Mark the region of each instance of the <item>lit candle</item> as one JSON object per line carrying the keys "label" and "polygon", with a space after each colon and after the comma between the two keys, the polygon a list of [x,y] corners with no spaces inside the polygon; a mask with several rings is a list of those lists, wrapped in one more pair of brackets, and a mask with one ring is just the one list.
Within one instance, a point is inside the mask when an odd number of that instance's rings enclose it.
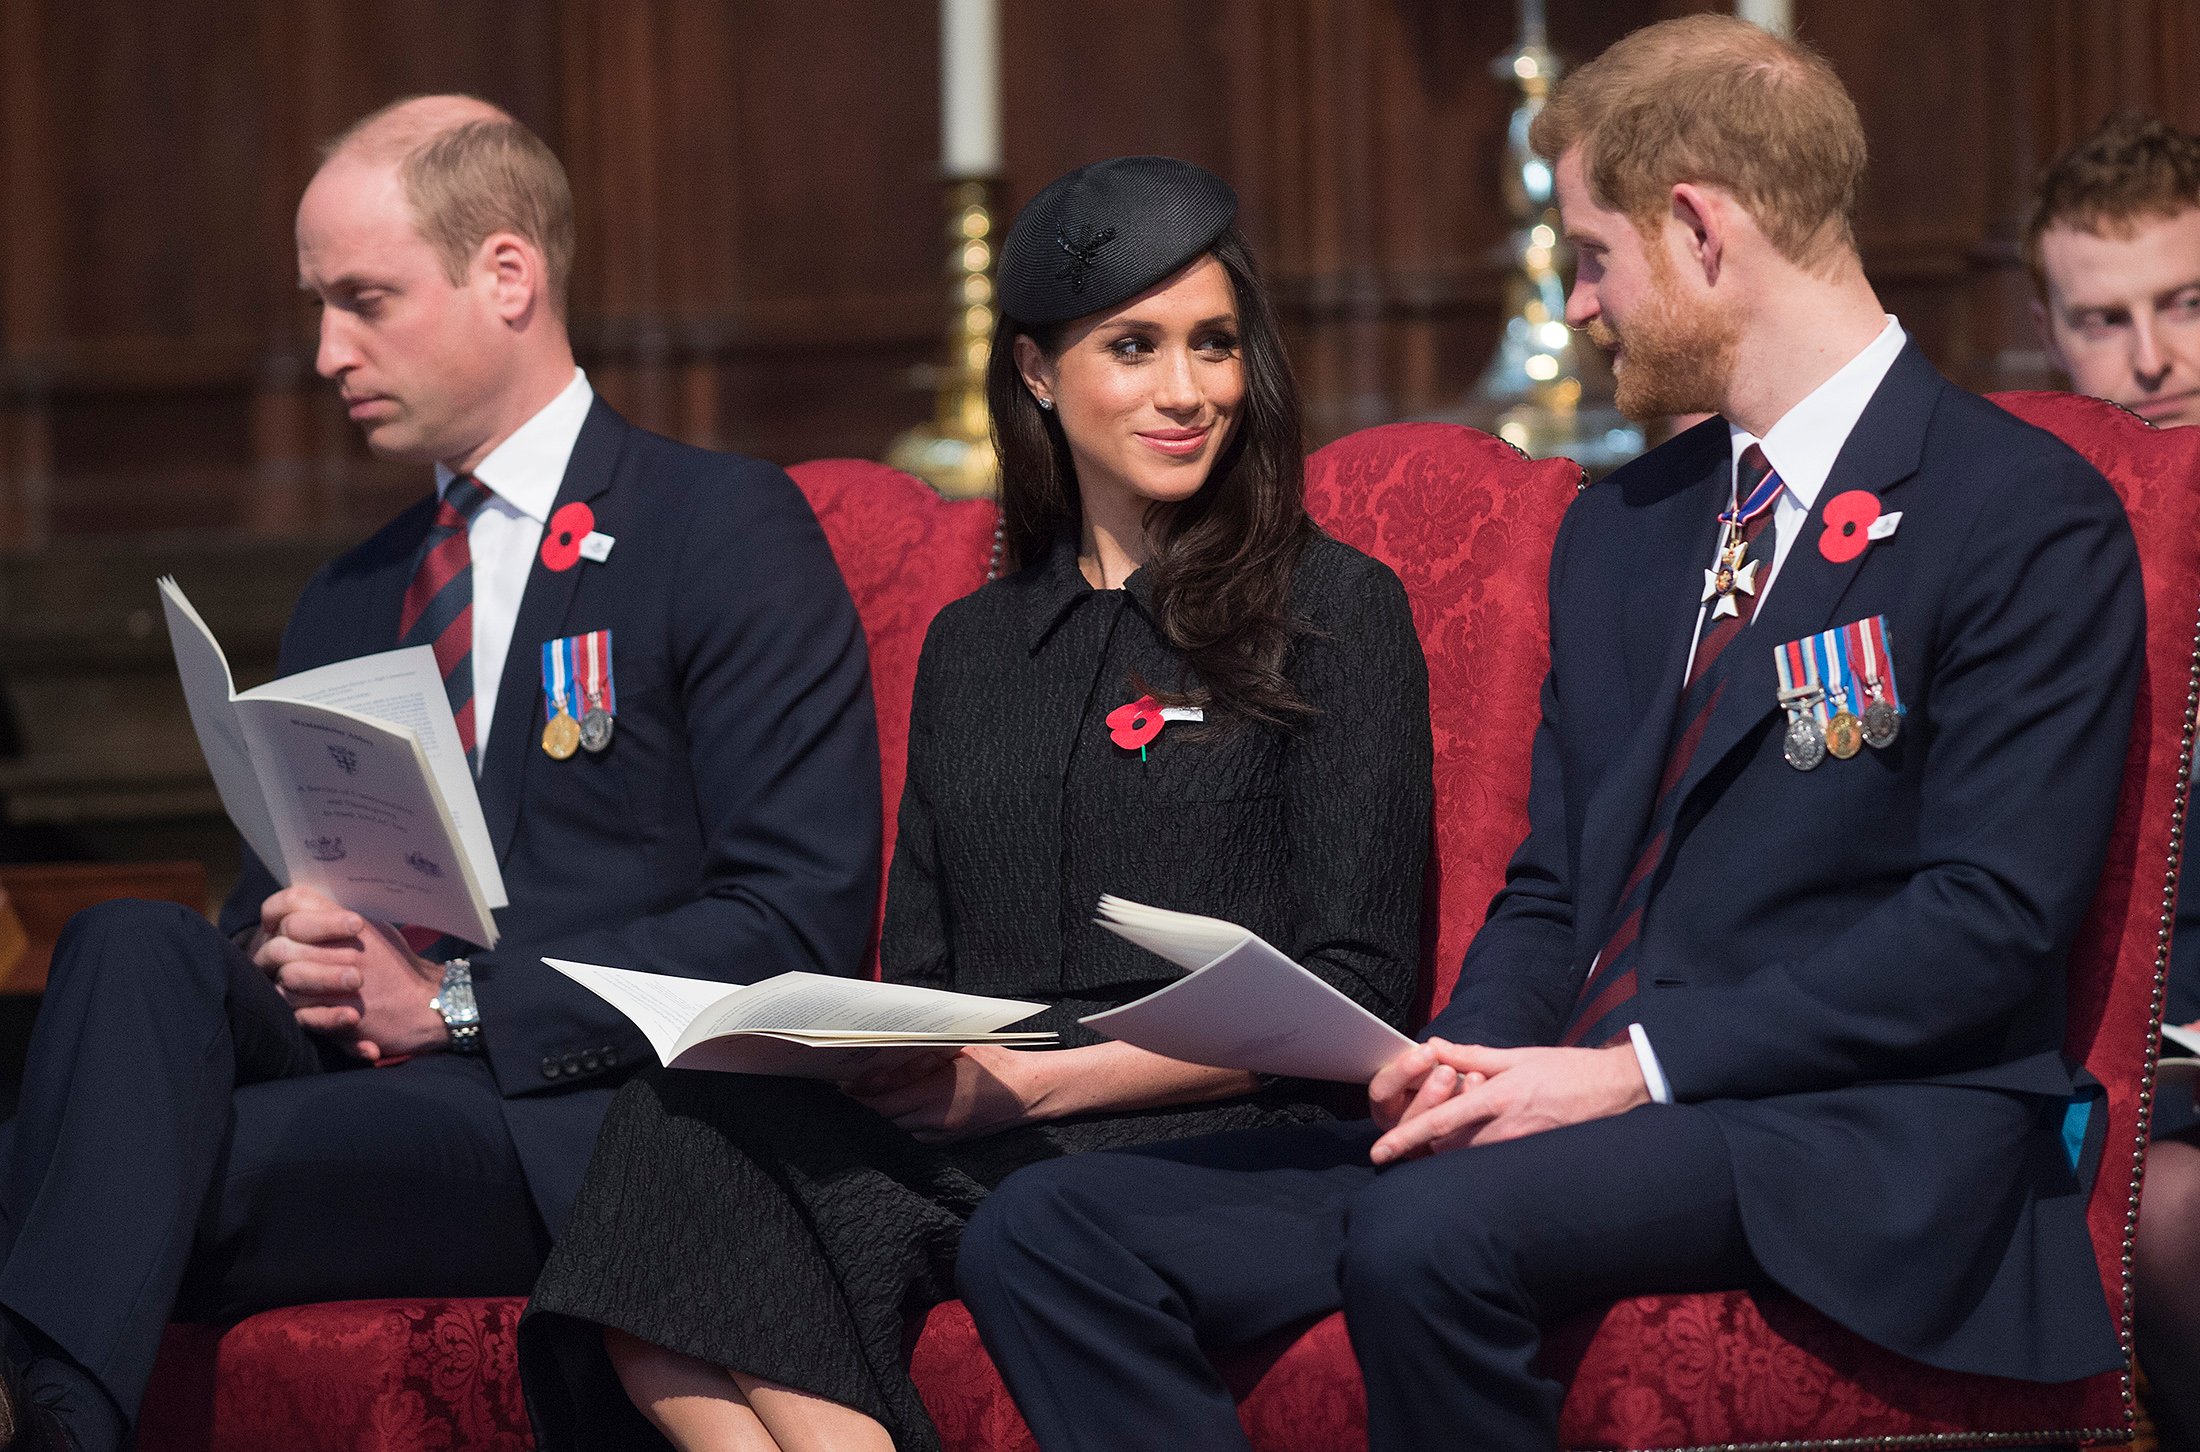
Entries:
{"label": "lit candle", "polygon": [[1001,167],[998,0],[942,0],[942,152],[944,173],[951,178],[989,178],[999,174]]}
{"label": "lit candle", "polygon": [[1736,0],[1736,14],[1770,32],[1782,36],[1792,36],[1794,29],[1794,0]]}

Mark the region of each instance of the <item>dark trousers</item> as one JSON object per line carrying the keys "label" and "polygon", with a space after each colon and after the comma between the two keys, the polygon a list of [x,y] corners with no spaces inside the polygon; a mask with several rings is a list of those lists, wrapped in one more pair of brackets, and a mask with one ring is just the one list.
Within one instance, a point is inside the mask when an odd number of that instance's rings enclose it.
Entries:
{"label": "dark trousers", "polygon": [[1206,1355],[1342,1307],[1367,1386],[1371,1449],[1555,1449],[1564,1388],[1536,1370],[1541,1325],[1575,1310],[1636,1294],[1747,1287],[1760,1278],[1740,1228],[1728,1150],[1717,1126],[1696,1108],[1656,1107],[1501,1144],[1449,1152],[1377,1172],[1365,1159],[1376,1133],[1368,1122],[1255,1131],[1051,1162],[1015,1173],[979,1210],[962,1241],[958,1285],[1018,1403],[1046,1452],[1136,1447],[1245,1448],[1231,1395]]}
{"label": "dark trousers", "polygon": [[169,1319],[230,1319],[273,1306],[362,1297],[525,1293],[546,1249],[488,1067],[479,1060],[432,1054],[381,1070],[357,1066],[301,1028],[265,976],[208,922],[174,905],[118,901],[74,919],[59,944],[29,1051],[18,1116],[0,1134],[0,1307],[96,1379],[124,1416],[133,1418]]}

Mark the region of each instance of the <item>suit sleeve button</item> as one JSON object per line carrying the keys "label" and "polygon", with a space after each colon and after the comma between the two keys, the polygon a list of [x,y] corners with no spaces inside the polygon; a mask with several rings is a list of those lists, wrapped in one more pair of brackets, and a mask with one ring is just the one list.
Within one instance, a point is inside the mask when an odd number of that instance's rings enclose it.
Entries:
{"label": "suit sleeve button", "polygon": [[541,1062],[540,1071],[543,1077],[547,1079],[554,1079],[560,1076],[561,1069],[555,1058],[547,1057]]}

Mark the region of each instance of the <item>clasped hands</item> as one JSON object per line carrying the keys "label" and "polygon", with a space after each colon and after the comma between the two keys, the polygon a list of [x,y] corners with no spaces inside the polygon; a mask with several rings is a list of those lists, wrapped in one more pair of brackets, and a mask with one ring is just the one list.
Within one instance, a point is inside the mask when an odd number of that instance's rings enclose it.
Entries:
{"label": "clasped hands", "polygon": [[440,988],[442,967],[414,955],[394,929],[343,908],[313,888],[291,887],[274,893],[262,904],[260,929],[251,945],[250,958],[275,984],[302,1027],[336,1040],[370,1064],[446,1046],[450,1038],[442,1018],[430,1005]]}
{"label": "clasped hands", "polygon": [[1651,1100],[1637,1057],[1628,1042],[1597,1049],[1546,1047],[1496,1049],[1432,1039],[1397,1054],[1369,1083],[1370,1111],[1384,1132],[1371,1148],[1370,1159],[1379,1166],[1461,1147],[1494,1143],[1621,1113]]}

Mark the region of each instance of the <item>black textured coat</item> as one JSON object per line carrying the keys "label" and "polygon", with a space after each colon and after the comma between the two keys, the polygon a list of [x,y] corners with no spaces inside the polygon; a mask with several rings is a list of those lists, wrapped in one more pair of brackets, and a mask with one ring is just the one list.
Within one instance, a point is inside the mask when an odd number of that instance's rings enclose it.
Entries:
{"label": "black textured coat", "polygon": [[1249,928],[1383,1018],[1401,1026],[1416,982],[1422,867],[1429,828],[1431,755],[1425,667],[1402,587],[1387,567],[1325,536],[1307,549],[1294,582],[1292,613],[1307,626],[1289,660],[1288,675],[1316,715],[1296,730],[1173,721],[1142,752],[1114,744],[1106,716],[1144,692],[1198,687],[1153,620],[1147,571],[1116,592],[1089,587],[1065,538],[1049,558],[947,607],[932,625],[920,664],[910,729],[909,772],[891,873],[882,957],[886,977],[964,991],[1057,999],[1062,1007],[1044,1023],[1073,1044],[1092,1041],[1074,1014],[1131,1000],[1178,976],[1168,963],[1092,924],[1100,894],[1226,918]]}

